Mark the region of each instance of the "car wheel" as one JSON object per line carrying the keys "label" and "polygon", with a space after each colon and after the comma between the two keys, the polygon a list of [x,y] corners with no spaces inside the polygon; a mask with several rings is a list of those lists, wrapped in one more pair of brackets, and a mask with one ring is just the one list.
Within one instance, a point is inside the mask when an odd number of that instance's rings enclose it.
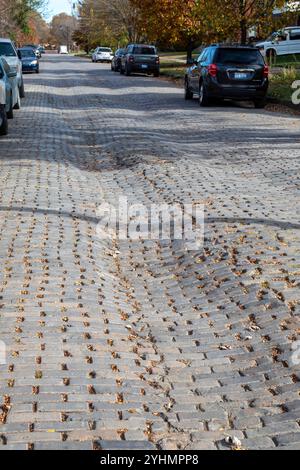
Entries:
{"label": "car wheel", "polygon": [[190,90],[187,78],[185,81],[185,100],[189,100],[193,99],[193,94]]}
{"label": "car wheel", "polygon": [[21,109],[21,101],[19,91],[18,93],[18,97],[17,102],[14,107],[14,109],[19,110]]}
{"label": "car wheel", "polygon": [[23,78],[22,77],[22,82],[20,87],[19,90],[19,94],[21,99],[25,98],[25,91]]}
{"label": "car wheel", "polygon": [[256,109],[264,109],[266,105],[266,99],[259,99],[261,100],[256,100],[254,101],[254,105]]}
{"label": "car wheel", "polygon": [[5,106],[4,105],[0,105],[0,118],[2,122],[2,123],[0,127],[0,135],[7,135],[8,131],[8,124],[7,115],[5,110]]}
{"label": "car wheel", "polygon": [[120,74],[123,75],[124,75],[124,71],[122,66],[121,64],[120,70]]}
{"label": "car wheel", "polygon": [[203,82],[201,82],[199,88],[199,103],[201,107],[205,107],[209,106],[210,102],[205,86]]}
{"label": "car wheel", "polygon": [[126,76],[130,76],[131,74],[130,70],[129,69],[127,64],[126,63],[125,70],[125,74]]}
{"label": "car wheel", "polygon": [[159,78],[160,77],[160,73],[161,72],[158,71],[154,72],[154,76],[155,78]]}
{"label": "car wheel", "polygon": [[12,119],[14,118],[13,107],[13,100],[11,95],[10,106],[9,111],[7,113],[7,117],[8,119]]}
{"label": "car wheel", "polygon": [[40,72],[38,68],[36,71],[36,74],[39,74]]}

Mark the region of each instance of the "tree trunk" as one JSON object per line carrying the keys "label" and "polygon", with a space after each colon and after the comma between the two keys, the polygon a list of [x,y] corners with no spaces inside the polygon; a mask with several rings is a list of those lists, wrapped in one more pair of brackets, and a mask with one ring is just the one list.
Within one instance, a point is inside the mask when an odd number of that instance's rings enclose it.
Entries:
{"label": "tree trunk", "polygon": [[247,25],[247,21],[244,19],[242,19],[240,23],[240,29],[241,43],[242,45],[246,45],[247,43],[248,30]]}
{"label": "tree trunk", "polygon": [[187,47],[187,62],[188,62],[192,59],[193,55],[194,43],[192,39],[189,39]]}

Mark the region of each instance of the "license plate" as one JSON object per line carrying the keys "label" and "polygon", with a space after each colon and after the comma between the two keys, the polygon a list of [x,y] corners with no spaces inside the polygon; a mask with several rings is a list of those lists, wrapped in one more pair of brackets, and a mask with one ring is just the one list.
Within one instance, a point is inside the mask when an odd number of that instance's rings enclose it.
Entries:
{"label": "license plate", "polygon": [[248,78],[248,74],[246,73],[235,73],[234,76],[235,79],[240,80],[244,80]]}
{"label": "license plate", "polygon": [[141,69],[147,69],[148,67],[148,65],[144,64],[143,63],[141,67],[143,68]]}

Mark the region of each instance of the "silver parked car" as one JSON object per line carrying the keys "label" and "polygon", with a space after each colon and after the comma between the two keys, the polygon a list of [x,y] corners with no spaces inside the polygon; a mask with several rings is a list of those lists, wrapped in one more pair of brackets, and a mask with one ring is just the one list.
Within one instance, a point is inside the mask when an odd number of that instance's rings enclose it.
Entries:
{"label": "silver parked car", "polygon": [[16,71],[20,97],[23,98],[25,97],[24,84],[22,70],[22,63],[18,55],[17,50],[13,42],[9,39],[0,38],[0,56],[4,57],[11,68]]}
{"label": "silver parked car", "polygon": [[10,67],[4,57],[0,57],[0,135],[6,135],[8,131],[8,124],[7,120],[13,118],[13,109],[20,109],[21,103],[16,70]]}

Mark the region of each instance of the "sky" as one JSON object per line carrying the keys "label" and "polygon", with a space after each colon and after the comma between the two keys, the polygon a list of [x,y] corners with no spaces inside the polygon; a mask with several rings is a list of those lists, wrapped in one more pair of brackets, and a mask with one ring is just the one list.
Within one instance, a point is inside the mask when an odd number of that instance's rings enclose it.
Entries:
{"label": "sky", "polygon": [[48,7],[47,9],[49,13],[49,19],[55,15],[60,13],[65,12],[69,14],[71,13],[71,4],[72,3],[67,0],[48,0]]}

